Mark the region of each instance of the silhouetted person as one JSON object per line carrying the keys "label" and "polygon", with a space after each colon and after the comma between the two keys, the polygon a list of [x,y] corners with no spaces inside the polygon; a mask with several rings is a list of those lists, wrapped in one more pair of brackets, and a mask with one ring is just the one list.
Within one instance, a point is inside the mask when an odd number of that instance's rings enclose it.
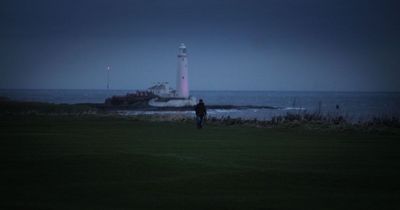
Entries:
{"label": "silhouetted person", "polygon": [[197,128],[200,129],[203,127],[204,119],[207,114],[206,108],[204,103],[202,99],[200,99],[198,104],[195,106],[196,118]]}

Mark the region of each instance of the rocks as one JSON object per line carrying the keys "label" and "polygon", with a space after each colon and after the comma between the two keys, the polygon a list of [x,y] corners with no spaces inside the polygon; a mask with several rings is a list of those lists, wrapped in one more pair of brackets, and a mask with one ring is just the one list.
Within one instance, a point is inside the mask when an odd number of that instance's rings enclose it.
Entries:
{"label": "rocks", "polygon": [[112,106],[123,106],[139,104],[143,104],[143,103],[147,104],[149,100],[158,97],[151,92],[145,91],[139,91],[135,93],[129,93],[124,96],[112,96],[111,98],[107,98],[105,101],[105,105]]}

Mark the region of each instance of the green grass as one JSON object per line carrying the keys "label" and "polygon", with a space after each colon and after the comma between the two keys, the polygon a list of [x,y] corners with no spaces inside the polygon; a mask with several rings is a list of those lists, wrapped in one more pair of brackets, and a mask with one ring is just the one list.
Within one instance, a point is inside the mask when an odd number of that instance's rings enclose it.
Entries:
{"label": "green grass", "polygon": [[339,132],[335,131],[318,131],[299,128],[283,129],[269,129],[229,126],[207,126],[202,130],[197,130],[193,124],[183,123],[146,122],[125,119],[86,117],[34,117],[18,118],[0,119],[1,209],[395,209],[400,207],[400,132],[396,129],[381,133],[369,133],[358,131]]}

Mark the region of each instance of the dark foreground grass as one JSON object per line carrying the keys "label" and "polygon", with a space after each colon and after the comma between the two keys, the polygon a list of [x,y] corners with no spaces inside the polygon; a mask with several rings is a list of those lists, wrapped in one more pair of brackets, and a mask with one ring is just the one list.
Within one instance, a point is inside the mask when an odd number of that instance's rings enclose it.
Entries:
{"label": "dark foreground grass", "polygon": [[315,131],[298,128],[286,129],[268,129],[228,126],[209,126],[202,130],[197,130],[193,124],[180,123],[145,122],[111,118],[41,117],[30,117],[23,119],[4,119],[0,120],[1,209],[400,209],[400,142],[398,129],[382,133]]}

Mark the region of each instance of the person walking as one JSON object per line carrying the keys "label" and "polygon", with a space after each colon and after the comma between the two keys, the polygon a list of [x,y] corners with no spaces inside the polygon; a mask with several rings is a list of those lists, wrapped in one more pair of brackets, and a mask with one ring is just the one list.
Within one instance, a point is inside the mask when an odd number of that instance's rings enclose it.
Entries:
{"label": "person walking", "polygon": [[200,129],[203,127],[204,119],[206,117],[207,113],[207,111],[204,103],[202,99],[200,99],[198,104],[195,107],[196,118],[197,128]]}

